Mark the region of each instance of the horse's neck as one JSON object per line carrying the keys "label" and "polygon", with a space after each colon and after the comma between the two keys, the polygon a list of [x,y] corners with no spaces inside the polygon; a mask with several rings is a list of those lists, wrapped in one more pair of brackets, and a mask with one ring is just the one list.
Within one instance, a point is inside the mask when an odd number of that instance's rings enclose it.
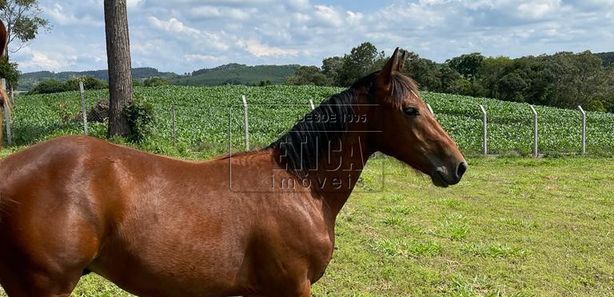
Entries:
{"label": "horse's neck", "polygon": [[345,204],[354,189],[367,161],[373,152],[369,146],[367,141],[368,129],[366,121],[361,121],[367,117],[369,110],[364,105],[366,101],[367,90],[355,90],[356,95],[362,98],[354,102],[354,118],[350,119],[351,125],[338,141],[331,144],[327,151],[327,156],[319,156],[320,160],[318,168],[312,175],[318,180],[321,186],[317,192],[324,200],[330,209],[332,218],[334,220]]}
{"label": "horse's neck", "polygon": [[316,184],[316,193],[324,199],[332,212],[331,214],[336,217],[354,189],[360,175],[371,153],[368,149],[366,135],[365,131],[359,131],[350,129],[337,143],[332,144],[326,156],[320,156],[320,160],[318,168],[310,172],[310,177],[312,181],[312,186]]}

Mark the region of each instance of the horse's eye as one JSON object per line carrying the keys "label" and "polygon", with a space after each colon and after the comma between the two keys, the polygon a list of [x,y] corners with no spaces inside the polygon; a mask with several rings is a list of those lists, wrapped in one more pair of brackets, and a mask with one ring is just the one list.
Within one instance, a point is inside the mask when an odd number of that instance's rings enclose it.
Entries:
{"label": "horse's eye", "polygon": [[419,114],[419,112],[417,108],[411,107],[407,107],[403,110],[406,115],[411,116],[418,116]]}

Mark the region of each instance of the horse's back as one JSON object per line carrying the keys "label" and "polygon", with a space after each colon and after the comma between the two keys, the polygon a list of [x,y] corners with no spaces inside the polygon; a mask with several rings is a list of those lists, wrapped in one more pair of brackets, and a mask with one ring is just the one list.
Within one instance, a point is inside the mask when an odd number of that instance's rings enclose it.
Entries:
{"label": "horse's back", "polygon": [[79,167],[92,144],[93,139],[82,137],[63,137],[32,146],[25,150],[15,153],[0,161],[0,192],[3,196],[3,199],[10,199],[15,202],[23,203],[31,197],[29,196],[32,192],[55,191]]}
{"label": "horse's back", "polygon": [[[80,136],[67,136],[44,142],[12,155],[0,161],[0,210],[0,219],[6,220],[10,217],[20,217],[29,219],[32,226],[44,226],[47,220],[56,219],[74,220],[78,218],[86,220],[100,233],[105,233],[104,229],[114,212],[121,210],[126,199],[138,189],[139,185],[147,182],[146,177],[154,175],[152,171],[160,160],[170,160],[132,149],[115,145],[95,138]],[[38,225],[32,222],[38,220]]]}

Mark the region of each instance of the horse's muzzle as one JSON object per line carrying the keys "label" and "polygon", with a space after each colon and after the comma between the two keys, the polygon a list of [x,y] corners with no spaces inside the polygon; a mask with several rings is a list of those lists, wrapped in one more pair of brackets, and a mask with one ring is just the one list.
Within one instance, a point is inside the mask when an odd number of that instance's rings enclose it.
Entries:
{"label": "horse's muzzle", "polygon": [[431,177],[433,184],[439,187],[449,187],[447,186],[458,184],[467,170],[468,169],[468,165],[464,160],[456,165],[455,170],[448,170],[445,166],[437,167],[436,169],[431,175]]}

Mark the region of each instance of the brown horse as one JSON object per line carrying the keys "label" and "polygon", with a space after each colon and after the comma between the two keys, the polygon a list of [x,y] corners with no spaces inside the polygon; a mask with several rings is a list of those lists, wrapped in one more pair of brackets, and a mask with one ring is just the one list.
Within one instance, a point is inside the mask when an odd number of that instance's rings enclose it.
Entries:
{"label": "brown horse", "polygon": [[94,272],[108,279],[127,291],[142,296],[310,296],[312,284],[322,277],[333,253],[335,219],[350,195],[369,156],[378,151],[394,157],[429,175],[435,185],[444,187],[458,183],[468,167],[461,152],[429,112],[413,81],[400,73],[405,56],[398,49],[382,70],[360,80],[347,90],[330,98],[299,122],[285,135],[265,149],[228,156],[205,162],[189,162],[153,155],[86,137],[65,137],[42,143],[4,159],[0,165],[0,282],[10,296],[68,296],[84,273]]}
{"label": "brown horse", "polygon": [[[4,88],[4,86],[0,86],[0,148],[4,147],[3,146],[3,135],[4,113],[4,109],[10,110],[10,101]],[[0,20],[0,59],[4,57],[5,52],[8,38],[8,34],[4,23]]]}

